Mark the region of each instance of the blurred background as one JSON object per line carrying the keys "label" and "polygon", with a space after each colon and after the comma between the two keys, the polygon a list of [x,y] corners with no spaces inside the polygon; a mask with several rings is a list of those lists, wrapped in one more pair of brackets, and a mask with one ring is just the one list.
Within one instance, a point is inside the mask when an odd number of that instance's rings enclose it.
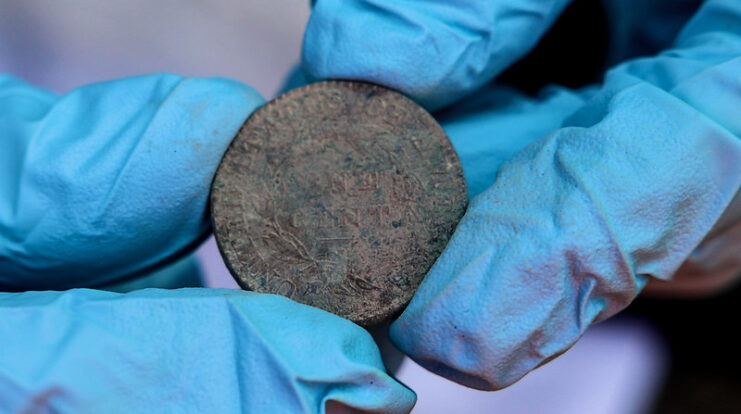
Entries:
{"label": "blurred background", "polygon": [[[310,12],[307,0],[213,0],[209,1],[179,0],[108,2],[77,0],[61,3],[42,0],[0,1],[0,72],[10,73],[32,83],[62,93],[83,84],[153,72],[171,72],[189,76],[221,76],[233,78],[255,87],[267,100],[277,94],[287,72],[299,61],[303,29]],[[413,413],[594,413],[619,414],[699,412],[739,412],[736,347],[727,322],[735,313],[738,293],[731,292],[714,301],[685,301],[643,300],[630,308],[636,310],[595,326],[571,351],[502,392],[471,391],[427,372],[405,358],[395,376],[418,393],[419,401]],[[212,238],[195,253],[207,286],[237,288],[222,262]],[[191,258],[175,266],[185,268],[194,266]]]}

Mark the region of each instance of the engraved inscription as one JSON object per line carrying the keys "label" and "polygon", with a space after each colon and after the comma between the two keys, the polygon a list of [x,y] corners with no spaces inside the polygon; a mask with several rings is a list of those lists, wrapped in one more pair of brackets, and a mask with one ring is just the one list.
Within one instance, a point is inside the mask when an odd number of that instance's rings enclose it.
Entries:
{"label": "engraved inscription", "polygon": [[212,185],[211,201],[212,215],[217,242],[228,267],[242,287],[256,291],[279,294],[300,302],[319,307],[364,325],[378,323],[403,308],[444,246],[466,207],[466,192],[462,170],[453,149],[442,130],[430,115],[404,96],[384,88],[364,83],[335,81],[313,84],[287,93],[258,109],[247,121],[224,156]]}

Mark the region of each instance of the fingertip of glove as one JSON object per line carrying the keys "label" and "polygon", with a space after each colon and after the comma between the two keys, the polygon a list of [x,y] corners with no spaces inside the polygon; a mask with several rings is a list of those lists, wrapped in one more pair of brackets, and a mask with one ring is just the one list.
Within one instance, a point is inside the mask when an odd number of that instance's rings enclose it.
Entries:
{"label": "fingertip of glove", "polygon": [[[416,402],[416,394],[397,382],[385,372],[378,349],[369,333],[356,324],[325,311],[277,295],[276,294],[229,294],[230,300],[238,300],[239,314],[249,318],[251,327],[260,335],[271,350],[272,355],[281,361],[284,368],[296,382],[297,387],[309,386],[313,388],[320,382],[328,386],[319,403],[326,413],[358,412],[408,413]],[[321,335],[317,335],[318,326],[322,331]],[[324,359],[318,364],[316,358]]]}
{"label": "fingertip of glove", "polygon": [[[171,136],[179,136],[196,146],[201,145],[200,150],[194,153],[210,171],[214,168],[226,148],[250,114],[266,102],[255,89],[238,81],[221,77],[201,78],[184,78],[167,96],[158,112],[159,122],[153,122],[152,126],[161,127],[158,131],[163,139],[167,139]],[[207,150],[209,154],[205,157],[202,153]]]}
{"label": "fingertip of glove", "polygon": [[242,118],[246,118],[249,114],[260,106],[264,104],[265,100],[255,89],[241,82],[232,79],[219,77],[211,77],[209,78],[189,78],[184,80],[188,87],[193,89],[191,93],[199,95],[204,94],[207,99],[209,104],[217,106],[224,109],[243,112]]}
{"label": "fingertip of glove", "polygon": [[[425,323],[423,328],[418,321],[420,318],[405,313],[390,326],[389,335],[393,343],[404,353],[425,369],[442,377],[471,388],[487,391],[497,390],[507,386],[493,383],[488,379],[476,372],[470,373],[454,367],[449,361],[455,361],[465,357],[470,350],[450,348],[441,344],[451,333],[442,328],[445,324]],[[456,351],[454,355],[447,355],[452,351]]]}
{"label": "fingertip of glove", "polygon": [[487,27],[474,20],[482,18],[475,13],[462,13],[459,17],[465,21],[450,25],[438,15],[445,12],[445,7],[437,6],[435,10],[423,11],[414,6],[380,5],[375,2],[341,2],[330,0],[317,3],[307,25],[303,46],[302,61],[304,70],[310,79],[350,79],[377,83],[401,91],[432,111],[444,106],[469,93],[490,77],[488,71],[488,54],[484,53],[490,40],[490,35],[466,29],[467,25]]}
{"label": "fingertip of glove", "polygon": [[385,373],[380,372],[376,375],[366,375],[363,380],[336,388],[328,393],[322,404],[325,413],[332,414],[361,412],[399,414],[405,414],[410,412],[416,403],[417,397],[413,391],[396,381]]}

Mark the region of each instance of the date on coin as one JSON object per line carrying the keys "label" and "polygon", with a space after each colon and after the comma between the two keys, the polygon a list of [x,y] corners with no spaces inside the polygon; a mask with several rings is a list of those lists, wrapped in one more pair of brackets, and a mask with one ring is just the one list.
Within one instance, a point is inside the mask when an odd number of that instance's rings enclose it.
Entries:
{"label": "date on coin", "polygon": [[428,113],[405,96],[383,87],[363,82],[327,81],[312,84],[287,92],[254,112],[245,123],[223,157],[212,184],[211,208],[214,231],[218,246],[227,266],[242,288],[259,292],[279,294],[342,316],[364,326],[380,323],[401,312],[447,243],[466,208],[467,194],[463,172],[456,153],[442,129]]}

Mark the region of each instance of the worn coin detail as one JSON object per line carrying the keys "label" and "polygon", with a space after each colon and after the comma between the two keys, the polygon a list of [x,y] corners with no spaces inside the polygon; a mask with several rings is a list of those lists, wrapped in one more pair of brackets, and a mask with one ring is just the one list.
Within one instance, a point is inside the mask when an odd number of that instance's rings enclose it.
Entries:
{"label": "worn coin detail", "polygon": [[329,81],[312,84],[290,91],[263,106],[250,116],[225,153],[212,184],[211,207],[214,231],[221,254],[235,279],[244,289],[283,295],[299,302],[318,307],[366,326],[381,322],[399,313],[407,304],[425,275],[442,251],[466,208],[467,195],[463,172],[456,153],[442,129],[426,111],[401,94],[379,86],[361,82]]}

